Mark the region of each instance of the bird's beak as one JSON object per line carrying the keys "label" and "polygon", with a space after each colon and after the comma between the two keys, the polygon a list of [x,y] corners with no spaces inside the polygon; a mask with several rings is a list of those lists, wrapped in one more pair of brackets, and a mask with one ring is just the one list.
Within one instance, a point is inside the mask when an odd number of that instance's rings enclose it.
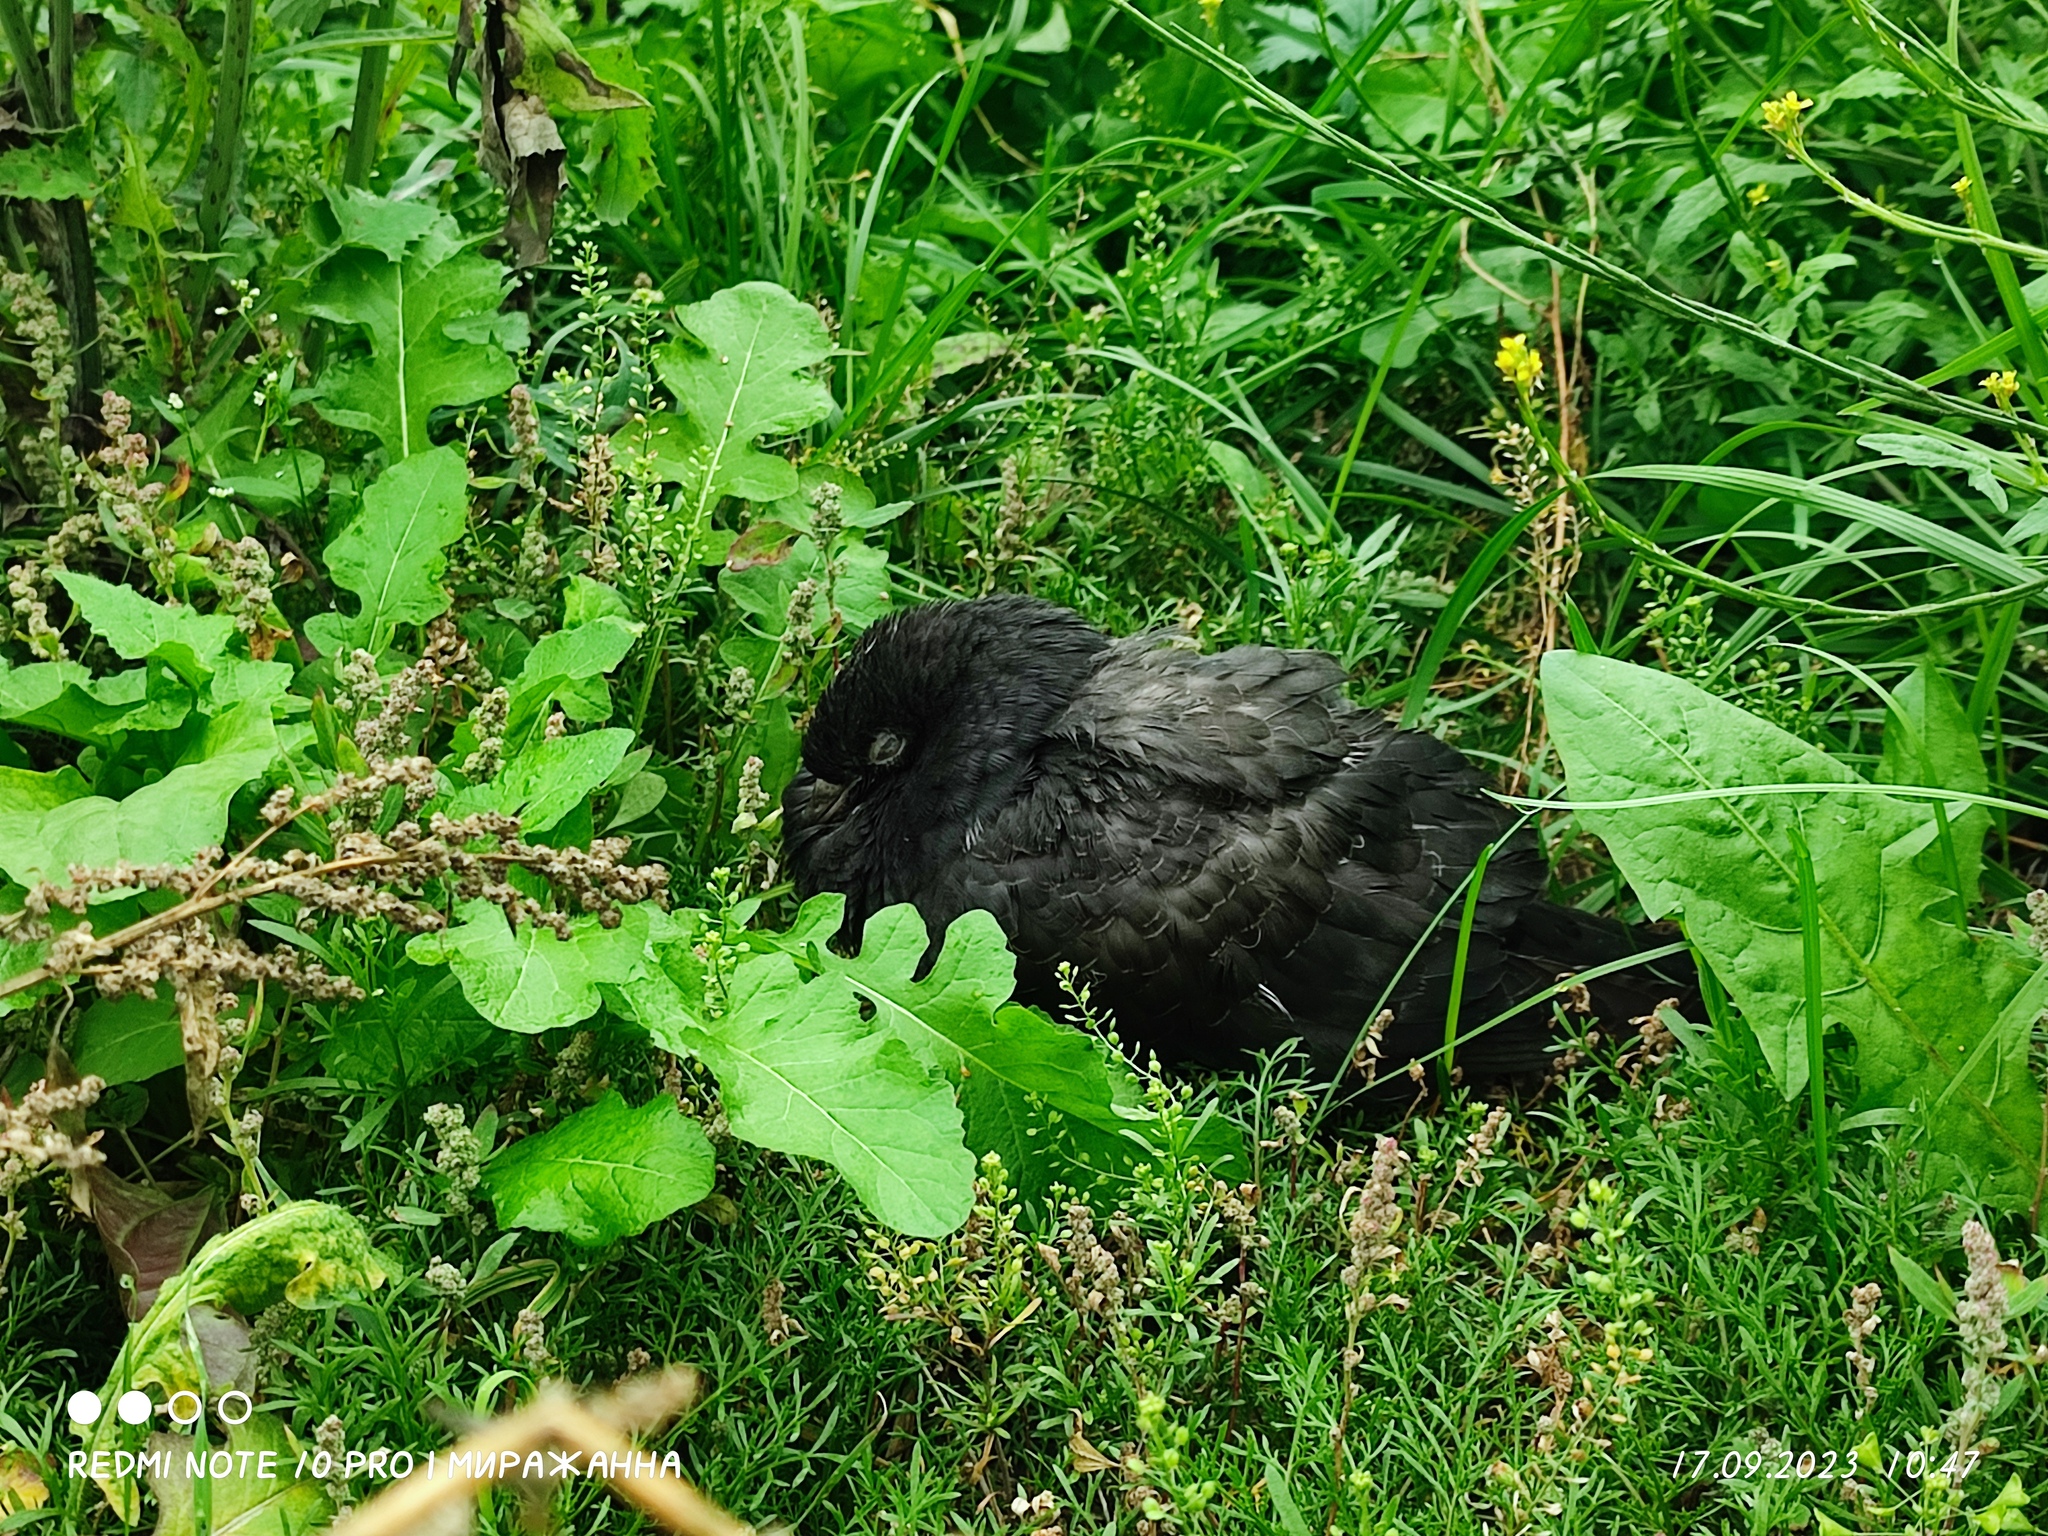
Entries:
{"label": "bird's beak", "polygon": [[848,797],[851,786],[832,783],[821,779],[813,778],[805,811],[809,820],[824,822],[838,819]]}

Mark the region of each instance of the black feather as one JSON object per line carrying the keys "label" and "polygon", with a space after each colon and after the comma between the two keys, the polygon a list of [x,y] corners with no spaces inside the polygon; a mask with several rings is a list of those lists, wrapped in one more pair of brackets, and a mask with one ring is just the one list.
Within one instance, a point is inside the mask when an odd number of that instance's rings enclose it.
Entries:
{"label": "black feather", "polygon": [[[1483,775],[1454,748],[1350,705],[1330,656],[1249,646],[1203,657],[1144,636],[1114,642],[1063,608],[1008,595],[911,609],[873,625],[819,701],[784,806],[785,851],[800,894],[845,892],[848,942],[882,906],[915,902],[935,935],[965,910],[986,909],[999,920],[1019,958],[1020,996],[1046,1006],[1057,1001],[1056,966],[1073,961],[1129,1036],[1170,1060],[1232,1067],[1249,1052],[1300,1039],[1319,1072],[1338,1074],[1403,959],[1422,946],[1393,992],[1383,1059],[1395,1067],[1442,1044],[1462,901],[1449,900],[1513,818],[1483,791]],[[1544,902],[1547,869],[1532,831],[1510,834],[1489,860],[1470,938],[1459,1028],[1472,1029],[1573,972],[1644,948],[1626,926]],[[1542,1003],[1458,1050],[1467,1077],[1519,1075],[1542,1067],[1552,1014]],[[1616,1025],[1690,989],[1685,966],[1627,970],[1591,987],[1595,1009]]]}

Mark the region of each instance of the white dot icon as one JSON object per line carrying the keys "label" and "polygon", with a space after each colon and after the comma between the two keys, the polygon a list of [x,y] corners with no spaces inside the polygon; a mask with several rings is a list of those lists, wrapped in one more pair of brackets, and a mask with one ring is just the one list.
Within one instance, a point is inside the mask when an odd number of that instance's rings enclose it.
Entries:
{"label": "white dot icon", "polygon": [[117,1401],[116,1412],[122,1421],[131,1425],[138,1425],[146,1422],[152,1414],[153,1405],[147,1393],[139,1390],[132,1390],[123,1394]]}
{"label": "white dot icon", "polygon": [[98,1396],[90,1390],[78,1390],[67,1401],[67,1413],[72,1422],[81,1425],[92,1425],[101,1417],[102,1405]]}

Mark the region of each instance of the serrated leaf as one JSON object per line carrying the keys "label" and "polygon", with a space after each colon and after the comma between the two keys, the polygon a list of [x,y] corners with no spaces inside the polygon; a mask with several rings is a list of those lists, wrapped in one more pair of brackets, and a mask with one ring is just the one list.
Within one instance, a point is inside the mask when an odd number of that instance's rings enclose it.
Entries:
{"label": "serrated leaf", "polygon": [[954,921],[928,974],[914,980],[929,944],[926,927],[915,906],[904,904],[883,909],[868,921],[858,954],[848,959],[823,949],[817,957],[826,974],[844,975],[876,1010],[876,1019],[899,1037],[919,1060],[964,1091],[1006,1089],[1011,1097],[1035,1096],[1063,1114],[1105,1125],[1117,1123],[1109,1073],[1093,1042],[1084,1034],[1024,1008],[1004,1008],[1014,988],[1015,959],[998,922],[987,911],[969,911]]}
{"label": "serrated leaf", "polygon": [[433,204],[416,199],[390,200],[358,187],[331,187],[328,192],[328,203],[337,223],[340,245],[362,247],[378,252],[391,262],[401,260],[408,249],[430,231],[443,224],[444,217]]}
{"label": "serrated leaf", "polygon": [[21,885],[47,879],[63,883],[68,866],[104,867],[119,862],[150,864],[186,861],[199,848],[220,845],[225,832],[229,802],[241,787],[265,773],[278,756],[278,739],[267,708],[242,704],[215,717],[178,767],[118,802],[98,795],[79,798],[41,812],[0,816],[0,868]]}
{"label": "serrated leaf", "polygon": [[461,536],[467,520],[467,470],[461,450],[452,446],[424,451],[392,466],[365,491],[359,513],[327,547],[324,557],[333,582],[360,599],[360,611],[352,617],[336,613],[319,614],[306,627],[314,643],[330,654],[360,648],[381,653],[398,623],[423,624],[448,610],[450,598],[441,584],[448,546]]}
{"label": "serrated leaf", "polygon": [[674,343],[657,353],[657,370],[676,398],[687,427],[682,449],[701,449],[709,493],[766,502],[795,493],[798,473],[786,459],[760,451],[757,438],[799,432],[827,418],[834,405],[829,390],[808,372],[831,355],[831,338],[818,311],[774,283],[750,282],[719,291],[700,303],[681,306],[677,317],[693,342]]}
{"label": "serrated leaf", "polygon": [[[313,288],[308,308],[318,316],[364,329],[370,353],[331,364],[320,376],[315,404],[322,415],[338,425],[375,433],[394,458],[408,458],[427,449],[429,414],[437,407],[473,404],[502,394],[518,377],[495,318],[480,334],[462,322],[495,315],[502,303],[506,271],[498,264],[462,250],[451,222],[443,215],[395,261],[376,250],[348,246],[329,258]],[[518,332],[521,322],[508,319],[502,323]]]}
{"label": "serrated leaf", "polygon": [[[1909,1107],[1937,1157],[1963,1165],[1985,1199],[2024,1206],[2034,1195],[2042,1096],[2026,1065],[2032,1020],[2048,1000],[2048,972],[2014,940],[1974,934],[1932,913],[1952,898],[1930,805],[1877,794],[1816,792],[1702,799],[1580,813],[1587,828],[1603,838],[1651,918],[1676,915],[1742,1010],[1785,1094],[1795,1095],[1806,1081],[1804,956],[1790,832],[1801,825],[1812,853],[1819,898],[1826,1013],[1854,1035],[1859,1091],[1850,1114],[1882,1106]],[[1574,800],[1608,802],[1718,789],[1798,783],[1863,785],[1857,776],[1816,748],[1679,678],[1598,656],[1552,651],[1541,664],[1545,705]]]}
{"label": "serrated leaf", "polygon": [[490,1163],[483,1176],[500,1224],[561,1233],[580,1245],[596,1247],[639,1232],[703,1198],[712,1189],[716,1159],[701,1127],[664,1094],[635,1110],[614,1089],[543,1134],[516,1142]]}
{"label": "serrated leaf", "polygon": [[573,809],[586,804],[623,761],[633,739],[632,730],[623,727],[593,731],[534,743],[505,764],[494,783],[509,801],[520,806],[521,830],[530,834],[550,830]]}
{"label": "serrated leaf", "polygon": [[1969,484],[1987,498],[2001,514],[2008,510],[2008,498],[2004,478],[2023,488],[2032,482],[2026,464],[2015,455],[2004,455],[1969,441],[1953,441],[1924,434],[1870,433],[1858,437],[1859,445],[1915,466],[1961,472]]}
{"label": "serrated leaf", "polygon": [[416,935],[407,943],[407,956],[423,965],[450,964],[461,984],[466,1000],[499,1028],[533,1034],[588,1018],[603,1004],[599,984],[623,986],[641,976],[648,967],[647,946],[664,935],[663,914],[646,904],[623,907],[619,927],[605,930],[595,915],[574,920],[570,942],[563,942],[548,929],[530,926],[514,932],[497,906],[478,899],[460,907],[460,922],[441,932]]}
{"label": "serrated leaf", "polygon": [[911,1235],[938,1236],[958,1228],[971,1206],[974,1160],[962,1140],[961,1115],[947,1086],[935,1080],[895,1035],[862,1019],[855,991],[842,976],[826,976],[805,985],[790,957],[776,952],[742,961],[732,978],[729,1012],[693,1025],[674,1018],[654,1018],[649,1027],[658,1045],[700,1056],[720,1081],[721,1099],[736,1135],[773,1150],[822,1160],[839,1169],[876,1219]]}
{"label": "serrated leaf", "polygon": [[[780,560],[753,562],[737,570],[728,568],[720,572],[718,588],[770,635],[779,635],[786,629],[790,595],[804,579],[817,580],[822,594],[825,559],[809,534],[798,537]],[[860,542],[841,546],[830,610],[822,600],[815,605],[815,625],[822,631],[837,613],[847,634],[857,634],[889,611],[891,588],[886,551]]]}
{"label": "serrated leaf", "polygon": [[[844,958],[826,947],[841,921],[844,897],[830,893],[807,900],[787,933],[750,935],[752,943],[777,947],[824,972],[846,976],[882,1023],[958,1095],[967,1146],[975,1153],[997,1152],[1020,1190],[1033,1195],[1057,1178],[1084,1179],[1122,1171],[1161,1152],[1155,1119],[1143,1110],[1141,1088],[1124,1059],[1098,1038],[1008,1001],[1014,986],[1014,957],[994,916],[976,910],[953,922],[928,974],[915,976],[929,945],[926,926],[912,905],[888,907],[869,920],[858,955]],[[1218,1121],[1194,1150],[1220,1174],[1243,1168],[1241,1138],[1227,1121]],[[1055,1135],[1051,1116],[1064,1117]]]}

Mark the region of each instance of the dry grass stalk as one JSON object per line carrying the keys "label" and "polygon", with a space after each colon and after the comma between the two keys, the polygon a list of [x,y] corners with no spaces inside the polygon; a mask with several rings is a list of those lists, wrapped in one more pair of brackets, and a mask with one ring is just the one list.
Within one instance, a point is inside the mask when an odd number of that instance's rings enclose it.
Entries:
{"label": "dry grass stalk", "polygon": [[[630,1379],[604,1397],[583,1401],[558,1383],[546,1384],[527,1407],[489,1422],[463,1437],[447,1455],[469,1457],[462,1465],[504,1466],[508,1454],[520,1458],[547,1451],[564,1452],[579,1460],[604,1455],[608,1465],[633,1458],[632,1433],[653,1428],[674,1417],[698,1395],[698,1373],[686,1367],[672,1367],[657,1374]],[[505,1479],[495,1472],[452,1474],[445,1476],[416,1476],[394,1484],[330,1528],[330,1536],[410,1536],[427,1529],[446,1529],[450,1515],[461,1516],[486,1487]],[[752,1536],[753,1528],[733,1519],[683,1479],[657,1470],[650,1475],[607,1473],[606,1480],[620,1496],[679,1536]],[[552,1479],[525,1482],[530,1513],[535,1512],[555,1484]]]}

